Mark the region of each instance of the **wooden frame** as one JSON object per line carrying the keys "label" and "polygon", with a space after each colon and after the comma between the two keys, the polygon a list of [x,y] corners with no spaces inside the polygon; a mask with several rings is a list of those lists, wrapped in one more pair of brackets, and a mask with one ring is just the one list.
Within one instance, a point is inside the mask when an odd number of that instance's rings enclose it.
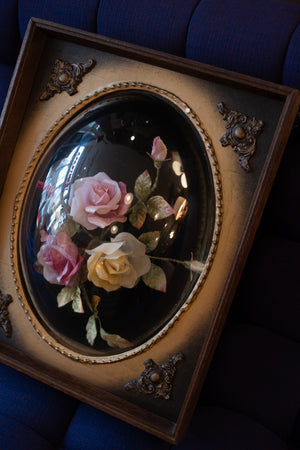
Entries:
{"label": "wooden frame", "polygon": [[[1,228],[0,289],[3,294],[10,294],[14,301],[7,307],[13,331],[12,336],[0,335],[0,361],[146,431],[175,444],[183,438],[194,409],[256,231],[296,114],[299,108],[299,93],[292,89],[206,65],[40,20],[32,19],[26,34],[1,118],[0,141],[1,156],[0,177],[2,197],[0,203],[2,221]],[[134,83],[134,89],[147,86],[152,79],[155,86],[159,85],[159,95],[173,95],[183,100],[186,107],[192,106],[193,115],[189,117],[200,133],[208,152],[213,148],[212,164],[222,189],[216,189],[216,216],[221,228],[217,229],[217,247],[213,249],[214,258],[192,302],[157,341],[124,359],[116,360],[111,363],[83,364],[66,357],[62,351],[55,352],[31,326],[21,305],[25,301],[21,286],[22,270],[17,254],[18,239],[13,225],[20,206],[14,197],[20,195],[19,186],[31,160],[57,116],[62,116],[97,90],[106,89],[113,84]],[[143,363],[151,358],[161,367],[170,357],[181,352],[185,359],[178,366],[171,400],[155,399],[139,392],[133,394],[124,390],[124,379],[139,378],[143,370]],[[42,103],[39,100],[55,58],[65,57],[79,63],[84,55],[97,61],[97,67],[84,77],[73,97],[64,92]],[[249,172],[238,165],[238,157],[230,147],[233,143],[226,134],[226,129],[232,131],[228,116],[231,112],[244,114],[250,120],[255,116],[264,123],[253,159],[253,170]],[[115,381],[109,384],[109,377],[114,377]],[[235,149],[242,160],[242,153]]]}

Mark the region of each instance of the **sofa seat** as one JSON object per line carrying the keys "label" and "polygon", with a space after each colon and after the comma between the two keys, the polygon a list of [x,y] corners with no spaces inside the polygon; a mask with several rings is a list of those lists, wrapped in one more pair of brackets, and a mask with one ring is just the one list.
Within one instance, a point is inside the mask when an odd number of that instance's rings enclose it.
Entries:
{"label": "sofa seat", "polygon": [[7,366],[0,363],[0,448],[4,450],[15,449],[20,449],[20,450],[57,448],[61,442],[77,408],[78,404],[77,400],[68,396],[61,392],[31,378]]}

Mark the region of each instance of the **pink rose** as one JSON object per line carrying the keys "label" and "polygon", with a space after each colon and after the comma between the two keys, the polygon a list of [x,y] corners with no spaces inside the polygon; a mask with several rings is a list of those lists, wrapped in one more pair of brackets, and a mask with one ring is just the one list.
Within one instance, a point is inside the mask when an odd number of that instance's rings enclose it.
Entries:
{"label": "pink rose", "polygon": [[76,276],[83,260],[83,256],[79,255],[77,246],[72,241],[68,234],[65,232],[60,232],[57,236],[49,235],[43,231],[41,233],[41,241],[44,242],[37,255],[37,263],[43,267],[43,276],[49,283],[68,286],[72,285],[76,280]]}
{"label": "pink rose", "polygon": [[88,230],[92,230],[98,227],[104,228],[114,222],[124,222],[128,219],[124,217],[132,201],[132,194],[127,194],[126,185],[122,182],[117,182],[113,180],[104,172],[100,172],[94,176],[79,179],[74,182],[71,187],[69,202],[71,209],[70,213],[73,219]]}

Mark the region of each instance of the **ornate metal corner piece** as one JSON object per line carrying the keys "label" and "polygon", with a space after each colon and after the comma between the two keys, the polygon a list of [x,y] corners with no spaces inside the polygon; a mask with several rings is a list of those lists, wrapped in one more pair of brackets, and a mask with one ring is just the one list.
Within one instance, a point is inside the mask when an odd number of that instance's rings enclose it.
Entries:
{"label": "ornate metal corner piece", "polygon": [[6,337],[11,337],[12,333],[12,328],[11,323],[9,317],[8,306],[13,300],[11,296],[7,294],[5,296],[0,290],[0,325],[5,333]]}
{"label": "ornate metal corner piece", "polygon": [[184,358],[183,354],[179,353],[174,355],[161,365],[158,365],[151,359],[144,361],[145,369],[139,377],[139,378],[132,380],[125,384],[124,388],[128,391],[138,392],[144,394],[150,395],[157,399],[162,398],[166,400],[170,398],[173,385],[173,381],[176,371],[176,366],[178,362],[183,360]]}
{"label": "ornate metal corner piece", "polygon": [[56,94],[65,91],[71,96],[78,92],[77,87],[82,81],[83,76],[87,73],[90,72],[95,65],[97,61],[91,59],[86,63],[71,63],[64,61],[60,59],[56,59],[52,71],[50,78],[46,87],[40,98],[41,101],[47,100],[52,97]]}
{"label": "ornate metal corner piece", "polygon": [[238,153],[240,166],[247,172],[251,172],[251,168],[249,162],[256,150],[256,138],[261,132],[264,125],[262,121],[255,118],[250,118],[245,114],[231,110],[222,102],[217,105],[219,113],[226,122],[225,129],[226,127],[226,132],[220,139],[222,146],[231,145],[234,151]]}

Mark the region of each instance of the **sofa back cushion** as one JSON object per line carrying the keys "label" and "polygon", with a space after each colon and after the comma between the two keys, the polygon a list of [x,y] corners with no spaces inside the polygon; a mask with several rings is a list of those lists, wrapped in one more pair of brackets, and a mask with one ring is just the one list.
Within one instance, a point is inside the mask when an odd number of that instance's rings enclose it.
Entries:
{"label": "sofa back cushion", "polygon": [[[199,4],[193,15],[189,28],[186,47],[186,57],[199,61],[276,82],[281,83],[286,54],[291,39],[295,29],[300,21],[300,5],[293,4],[276,0],[253,0],[249,1],[231,0],[202,0]],[[299,43],[298,39],[298,69],[300,72]],[[297,54],[295,48],[293,54]],[[298,82],[300,87],[300,76]]]}
{"label": "sofa back cushion", "polygon": [[69,1],[53,0],[19,0],[19,20],[21,36],[24,36],[29,21],[31,17],[34,17],[55,22],[58,23],[92,32],[96,32],[97,15],[99,0],[73,0]]}

